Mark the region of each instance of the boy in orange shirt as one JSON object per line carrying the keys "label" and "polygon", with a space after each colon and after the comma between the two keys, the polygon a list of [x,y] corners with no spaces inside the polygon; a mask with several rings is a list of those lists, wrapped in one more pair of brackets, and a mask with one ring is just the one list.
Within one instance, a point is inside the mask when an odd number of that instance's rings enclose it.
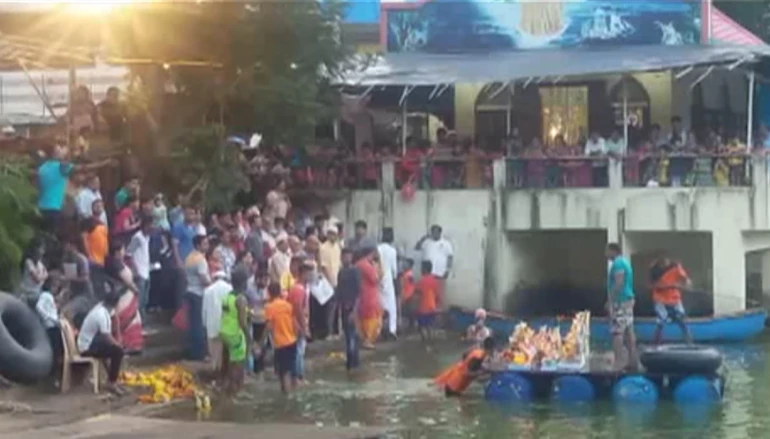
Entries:
{"label": "boy in orange shirt", "polygon": [[[299,326],[293,307],[286,299],[282,298],[280,285],[272,282],[268,287],[268,293],[270,297],[270,301],[265,307],[264,311],[268,329],[265,333],[264,338],[269,330],[272,335],[272,340],[274,351],[274,357],[275,369],[279,379],[282,393],[288,394],[289,390],[293,391],[296,387],[297,382],[296,371],[297,347],[297,334]],[[265,345],[263,339],[261,345]]]}
{"label": "boy in orange shirt", "polygon": [[441,284],[439,278],[432,274],[433,265],[430,261],[424,260],[421,264],[421,271],[422,275],[415,287],[415,295],[418,302],[416,317],[417,325],[423,342],[433,339],[433,326],[438,312],[440,301],[440,292]]}

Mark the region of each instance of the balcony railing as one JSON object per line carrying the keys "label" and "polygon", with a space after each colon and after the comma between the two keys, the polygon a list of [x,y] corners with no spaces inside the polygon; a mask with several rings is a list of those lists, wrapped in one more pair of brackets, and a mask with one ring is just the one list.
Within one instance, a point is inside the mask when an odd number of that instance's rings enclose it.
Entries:
{"label": "balcony railing", "polygon": [[627,156],[623,158],[623,182],[625,187],[653,186],[672,187],[747,186],[752,185],[752,177],[751,154],[739,153],[741,154],[680,154]]}
{"label": "balcony railing", "polygon": [[513,190],[530,189],[630,187],[671,187],[748,186],[752,184],[755,164],[765,161],[757,154],[719,154],[635,155],[616,158],[579,156],[490,158],[485,156],[475,156],[452,158],[412,159],[405,157],[371,160],[343,160],[319,162],[290,167],[292,186],[297,189],[380,189],[384,187],[400,189],[407,185],[419,190],[486,189],[495,185]]}

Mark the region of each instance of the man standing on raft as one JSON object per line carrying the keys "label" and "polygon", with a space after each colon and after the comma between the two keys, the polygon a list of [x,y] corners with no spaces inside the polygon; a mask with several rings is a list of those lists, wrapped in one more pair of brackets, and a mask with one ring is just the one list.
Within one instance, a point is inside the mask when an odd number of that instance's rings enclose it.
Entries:
{"label": "man standing on raft", "polygon": [[650,267],[650,280],[655,311],[657,318],[657,324],[653,339],[654,343],[659,345],[662,341],[663,328],[666,323],[672,322],[678,325],[682,331],[683,337],[686,343],[692,343],[692,337],[688,328],[685,323],[686,314],[681,299],[681,290],[690,288],[692,282],[680,263],[670,259],[663,251],[659,251],[654,262]]}
{"label": "man standing on raft", "polygon": [[[637,370],[639,365],[636,345],[636,339],[633,325],[634,319],[634,307],[635,297],[633,289],[633,270],[629,261],[623,256],[620,245],[616,243],[611,243],[607,245],[606,255],[611,264],[608,273],[607,287],[608,293],[607,309],[609,314],[614,356],[614,365],[616,369]],[[624,350],[628,353],[628,363],[621,366],[621,360],[624,356]]]}

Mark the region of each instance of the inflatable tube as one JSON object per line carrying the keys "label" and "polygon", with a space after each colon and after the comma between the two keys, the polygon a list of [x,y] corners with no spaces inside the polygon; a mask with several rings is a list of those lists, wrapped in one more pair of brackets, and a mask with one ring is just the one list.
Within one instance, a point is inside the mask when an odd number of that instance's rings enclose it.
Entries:
{"label": "inflatable tube", "polygon": [[673,394],[673,398],[677,403],[690,404],[708,404],[721,401],[722,397],[720,386],[718,380],[710,379],[700,376],[691,376],[686,378],[676,385]]}
{"label": "inflatable tube", "polygon": [[529,380],[521,375],[515,373],[506,372],[493,375],[486,387],[485,392],[485,398],[490,401],[503,402],[529,402],[532,398],[532,386]]}
{"label": "inflatable tube", "polygon": [[585,377],[577,375],[569,375],[567,376],[560,376],[553,381],[551,391],[551,396],[554,401],[565,402],[587,402],[595,399],[595,390],[593,384]]}
{"label": "inflatable tube", "polygon": [[702,346],[686,345],[662,345],[644,350],[641,354],[640,361],[649,373],[693,375],[709,375],[715,373],[722,363],[722,354],[714,348]]}
{"label": "inflatable tube", "polygon": [[40,320],[34,311],[26,304],[15,297],[5,293],[0,293],[0,374],[12,381],[27,384],[34,383],[48,376],[51,371],[53,360],[53,352],[46,332]]}
{"label": "inflatable tube", "polygon": [[620,379],[614,386],[612,391],[613,401],[623,403],[655,403],[659,398],[659,392],[657,387],[653,382],[641,375],[631,375]]}

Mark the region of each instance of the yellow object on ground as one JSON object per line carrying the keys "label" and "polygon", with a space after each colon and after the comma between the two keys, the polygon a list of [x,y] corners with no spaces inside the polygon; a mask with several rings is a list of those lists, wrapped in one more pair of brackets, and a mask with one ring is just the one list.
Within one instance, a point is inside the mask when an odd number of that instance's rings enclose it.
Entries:
{"label": "yellow object on ground", "polygon": [[148,373],[140,372],[123,372],[120,378],[120,382],[131,387],[143,387],[148,388],[151,392],[140,395],[138,399],[143,403],[154,403],[167,402],[173,399],[186,398],[190,398],[194,396],[197,390],[190,372],[178,365],[171,365],[160,368]]}

